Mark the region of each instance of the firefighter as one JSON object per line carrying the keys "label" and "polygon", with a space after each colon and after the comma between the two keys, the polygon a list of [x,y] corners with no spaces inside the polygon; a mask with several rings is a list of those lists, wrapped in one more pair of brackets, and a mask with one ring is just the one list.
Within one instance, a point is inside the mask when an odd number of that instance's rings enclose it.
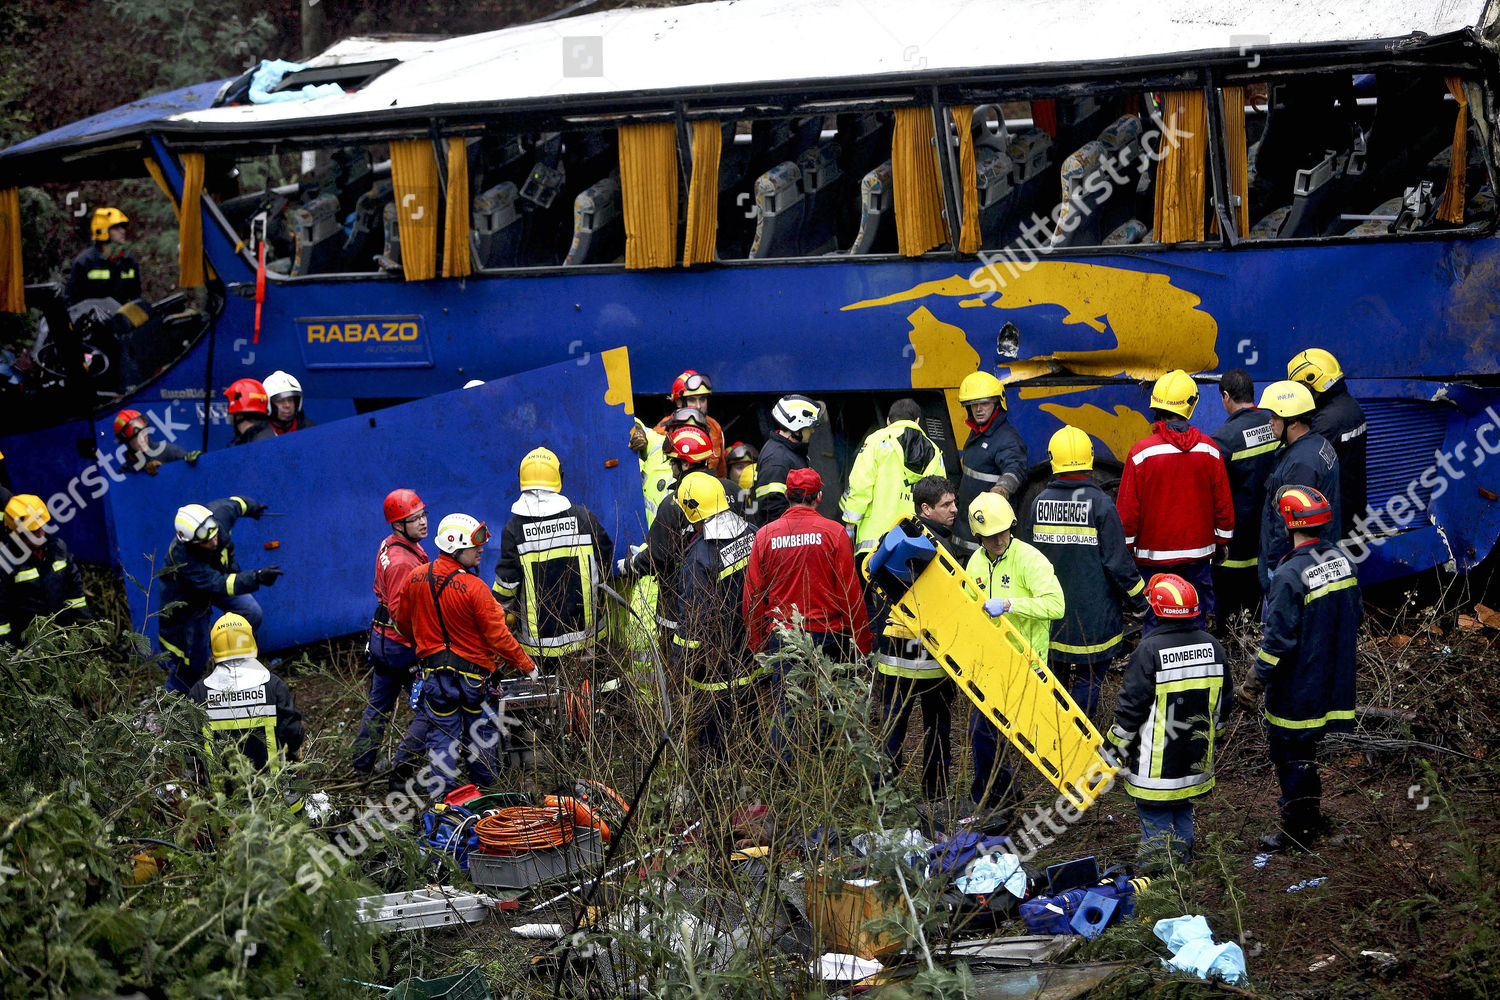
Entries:
{"label": "firefighter", "polygon": [[1312,392],[1317,407],[1310,427],[1333,446],[1338,456],[1340,475],[1339,503],[1340,519],[1338,523],[1341,537],[1348,537],[1352,532],[1355,519],[1365,514],[1367,490],[1366,471],[1366,419],[1362,407],[1350,392],[1338,361],[1330,352],[1319,348],[1308,348],[1288,361],[1288,379],[1308,385]]}
{"label": "firefighter", "polygon": [[185,694],[205,672],[209,656],[210,608],[240,614],[256,629],[262,620],[262,609],[252,594],[263,586],[272,586],[283,573],[275,565],[244,573],[239,570],[231,534],[234,523],[242,516],[258,520],[267,509],[265,505],[248,498],[235,496],[200,504],[189,504],[178,509],[174,521],[176,539],[168,551],[165,567],[158,574],[162,582],[159,642],[169,659],[165,689]]}
{"label": "firefighter", "polygon": [[912,509],[911,487],[921,477],[946,475],[941,451],[918,426],[922,413],[919,403],[909,398],[896,400],[888,412],[887,425],[867,437],[857,453],[850,471],[847,490],[841,499],[841,515],[857,556],[862,557],[875,548],[894,523]]}
{"label": "firefighter", "polygon": [[1213,766],[1216,736],[1224,730],[1230,708],[1226,654],[1219,642],[1195,624],[1199,617],[1198,598],[1193,586],[1177,574],[1155,574],[1147,589],[1147,599],[1161,625],[1132,652],[1120,689],[1114,722],[1106,738],[1120,757],[1126,791],[1135,802],[1141,826],[1139,865],[1149,874],[1164,869],[1168,850],[1186,864],[1194,841],[1193,820],[1194,800],[1212,791],[1215,781]]}
{"label": "firefighter", "polygon": [[[617,560],[615,566],[616,576],[655,576],[657,580],[657,625],[664,630],[669,643],[692,648],[692,641],[679,635],[678,606],[681,588],[680,573],[683,554],[693,530],[680,505],[664,497],[643,546],[634,552]],[[674,478],[667,497],[675,497],[676,490],[688,474],[695,471],[712,472],[713,454],[710,437],[698,427],[687,426],[676,429],[666,443]],[[728,496],[734,485],[721,480]]]}
{"label": "firefighter", "polygon": [[66,626],[92,620],[79,570],[62,540],[46,532],[43,526],[51,520],[48,509],[37,495],[21,494],[12,496],[4,506],[4,526],[13,536],[4,549],[4,567],[0,574],[0,639],[16,644],[20,643],[27,628],[37,617],[53,617],[57,624]]}
{"label": "firefighter", "polygon": [[696,690],[704,704],[698,734],[699,748],[714,758],[723,760],[732,734],[747,708],[752,685],[761,675],[747,649],[742,607],[745,577],[756,529],[730,507],[722,482],[704,471],[687,474],[674,497],[694,530],[683,559],[680,617],[682,636],[698,645],[685,664],[684,678],[688,686]]}
{"label": "firefighter", "polygon": [[[743,608],[749,651],[779,652],[784,643],[782,629],[801,628],[818,648],[843,661],[871,651],[872,641],[865,604],[848,533],[816,511],[822,497],[822,481],[815,469],[794,469],[787,478],[788,511],[756,533],[745,582]],[[791,762],[790,702],[785,693],[787,660],[777,657],[771,684],[772,744],[784,762]]]}
{"label": "firefighter", "polygon": [[1325,734],[1351,731],[1354,719],[1358,636],[1363,606],[1353,563],[1338,547],[1320,536],[1320,529],[1338,523],[1331,503],[1315,488],[1293,485],[1279,487],[1271,500],[1290,538],[1291,550],[1278,562],[1267,597],[1261,644],[1251,673],[1235,692],[1237,702],[1253,710],[1264,692],[1268,747],[1280,789],[1280,828],[1260,840],[1263,847],[1276,852],[1307,847],[1329,827],[1321,811],[1321,780],[1315,755]]}
{"label": "firefighter", "polygon": [[[991,618],[1005,617],[1025,638],[1042,664],[1048,662],[1050,623],[1062,617],[1066,607],[1061,585],[1047,558],[1029,543],[1012,537],[1016,518],[1008,499],[987,491],[979,494],[968,509],[970,533],[981,542],[965,568],[984,598],[984,609]],[[969,730],[974,755],[974,775],[970,794],[977,808],[996,814],[1014,807],[1021,796],[1011,768],[1002,760],[1000,732],[981,712],[971,712]]]}
{"label": "firefighter", "polygon": [[1321,523],[1318,535],[1330,543],[1338,542],[1341,522],[1340,482],[1341,474],[1336,451],[1332,444],[1311,428],[1315,405],[1310,391],[1301,382],[1281,381],[1270,385],[1263,391],[1259,406],[1270,414],[1273,433],[1282,446],[1276,466],[1266,482],[1266,500],[1262,509],[1258,572],[1261,589],[1268,592],[1272,576],[1291,545],[1275,501],[1276,493],[1284,486],[1297,485],[1316,489],[1333,510],[1333,519]]}
{"label": "firefighter", "polygon": [[121,306],[142,297],[139,264],[126,248],[128,218],[116,207],[103,207],[95,210],[91,220],[92,246],[78,255],[72,264],[65,292],[66,304],[70,306],[88,299],[111,299]]}
{"label": "firefighter", "polygon": [[816,403],[806,396],[791,394],[780,398],[772,409],[773,433],[767,440],[757,463],[753,497],[757,522],[763,526],[779,518],[787,510],[786,487],[787,477],[792,470],[809,468],[808,452],[811,438],[822,419],[822,411]]}
{"label": "firefighter", "polygon": [[269,422],[268,396],[264,385],[255,379],[238,379],[225,390],[224,395],[229,401],[227,410],[235,432],[228,446],[235,446],[277,437]]}
{"label": "firefighter", "polygon": [[371,676],[368,702],[354,746],[355,754],[351,764],[356,773],[372,774],[380,746],[398,700],[415,680],[416,653],[407,637],[402,636],[393,623],[394,608],[398,607],[404,585],[412,571],[430,561],[421,543],[429,533],[427,508],[413,489],[400,488],[390,491],[383,503],[383,516],[391,532],[378,546],[372,587],[377,604],[373,615],[367,647]]}
{"label": "firefighter", "polygon": [[[533,674],[536,665],[506,627],[504,613],[475,573],[489,534],[485,525],[467,514],[453,513],[441,519],[436,538],[441,554],[435,562],[419,566],[408,577],[391,616],[399,632],[415,645],[421,676],[420,702],[402,749],[426,745],[433,772],[429,790],[441,797],[457,778],[460,758],[466,758],[469,775],[477,785],[494,782],[494,752],[502,737],[493,715],[484,711],[498,661],[505,661],[525,676]],[[402,787],[415,761],[399,753],[389,781],[393,789]]]}
{"label": "firefighter", "polygon": [[1243,368],[1228,370],[1220,380],[1220,395],[1228,419],[1211,435],[1224,458],[1234,510],[1234,532],[1223,561],[1213,568],[1214,593],[1220,622],[1245,610],[1258,614],[1262,591],[1256,575],[1266,483],[1277,464],[1280,445],[1271,424],[1271,414],[1255,405],[1254,383]]}
{"label": "firefighter", "polygon": [[709,377],[693,370],[686,370],[674,380],[669,397],[675,412],[662,418],[655,427],[656,432],[669,435],[676,410],[686,407],[699,411],[706,423],[706,428],[713,447],[712,471],[721,478],[725,477],[726,470],[723,434],[720,424],[708,414],[712,385]]}
{"label": "firefighter", "polygon": [[[951,708],[956,689],[940,664],[932,658],[918,637],[904,626],[890,621],[877,641],[876,662],[882,718],[882,738],[893,772],[901,768],[901,755],[912,712],[920,702],[923,724],[922,789],[927,800],[935,801],[946,797],[951,757]],[[953,529],[958,510],[953,484],[945,478],[934,476],[921,478],[912,487],[914,512],[922,526],[957,560],[960,555],[954,544]]]}
{"label": "firefighter", "polygon": [[258,771],[279,771],[283,756],[292,761],[299,760],[305,736],[301,713],[294,706],[287,683],[258,661],[258,650],[250,623],[240,614],[226,613],[214,623],[209,638],[215,668],[192,686],[187,698],[204,707],[208,720],[204,735],[211,744],[233,740]]}
{"label": "firefighter", "polygon": [[556,454],[540,446],[523,457],[519,470],[520,493],[501,535],[493,592],[507,612],[515,614],[520,629],[516,637],[529,655],[553,660],[572,653],[592,653],[601,633],[605,614],[596,587],[607,577],[614,563],[614,544],[596,516],[585,506],[573,503],[562,492],[562,471]]}
{"label": "firefighter", "polygon": [[300,383],[296,378],[279,369],[267,377],[264,384],[268,399],[269,423],[276,436],[315,426],[313,422],[302,410],[303,392]]}
{"label": "firefighter", "polygon": [[[1211,564],[1217,553],[1225,549],[1233,536],[1234,511],[1222,454],[1209,437],[1187,423],[1199,399],[1197,384],[1180,368],[1162,375],[1153,386],[1150,404],[1155,422],[1151,433],[1132,447],[1125,462],[1117,502],[1127,542],[1141,570],[1173,572],[1192,583],[1199,597],[1201,613],[1211,625],[1215,617]],[[1149,607],[1142,634],[1149,633],[1157,623]]]}
{"label": "firefighter", "polygon": [[666,436],[652,429],[648,429],[639,418],[635,418],[630,434],[629,446],[638,456],[644,498],[647,516],[647,528],[654,520],[661,501],[670,489],[672,476],[670,460],[666,452]]}
{"label": "firefighter", "polygon": [[1076,427],[1064,426],[1049,440],[1049,459],[1054,477],[1032,503],[1031,526],[1025,537],[1048,559],[1059,579],[1067,611],[1051,628],[1049,667],[1079,707],[1091,717],[1098,704],[1103,678],[1112,659],[1119,653],[1123,640],[1122,604],[1144,612],[1144,583],[1125,543],[1124,531],[1114,503],[1088,476],[1093,467],[1093,447],[1088,435]]}
{"label": "firefighter", "polygon": [[189,452],[172,442],[152,442],[149,421],[136,409],[124,409],[117,414],[113,423],[116,440],[126,448],[126,457],[120,466],[122,472],[156,475],[162,464],[185,459],[191,466],[202,453],[197,451]]}
{"label": "firefighter", "polygon": [[[977,494],[991,490],[1008,499],[1014,497],[1029,475],[1028,453],[1024,441],[1009,420],[1004,385],[991,373],[977,371],[966,376],[959,386],[959,401],[966,408],[969,434],[964,444],[961,457],[963,474],[959,484],[958,506],[967,512]],[[966,518],[954,527],[964,552],[971,553],[978,545],[969,533]]]}
{"label": "firefighter", "polygon": [[[741,441],[735,441],[726,452],[727,479],[742,489],[753,488],[754,478],[760,451],[753,446]],[[748,472],[750,487],[745,486],[743,480]]]}

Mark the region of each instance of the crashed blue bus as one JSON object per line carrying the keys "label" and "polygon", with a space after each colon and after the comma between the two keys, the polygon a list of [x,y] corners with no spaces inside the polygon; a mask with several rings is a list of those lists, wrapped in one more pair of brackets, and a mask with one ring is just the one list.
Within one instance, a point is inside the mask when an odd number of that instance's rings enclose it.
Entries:
{"label": "crashed blue bus", "polygon": [[[1487,556],[1500,533],[1500,343],[1494,324],[1500,272],[1495,200],[1495,4],[1378,0],[1349,9],[1257,0],[1227,8],[1194,0],[969,4],[958,0],[745,0],[667,9],[616,10],[451,39],[349,38],[272,83],[248,74],[143,99],[0,151],[0,306],[47,321],[33,352],[49,379],[7,399],[3,452],[14,484],[50,499],[60,531],[81,557],[123,565],[137,620],[151,614],[149,574],[170,540],[170,510],[185,502],[248,492],[284,511],[315,510],[317,527],[293,542],[290,522],[245,528],[289,571],[262,641],[270,647],[361,629],[370,610],[363,574],[331,572],[328,561],[373,549],[383,527],[373,513],[387,488],[413,484],[496,520],[505,516],[520,455],[544,442],[562,455],[576,499],[613,510],[619,540],[640,537],[639,484],[626,442],[632,413],[654,423],[673,378],[688,367],[708,374],[727,440],[761,441],[776,397],[802,391],[828,404],[813,455],[826,481],[839,484],[859,443],[896,397],[916,397],[952,471],[966,431],[956,389],[976,369],[999,375],[1041,481],[1047,438],[1065,422],[1089,432],[1106,475],[1146,431],[1149,381],[1183,367],[1207,390],[1193,421],[1207,431],[1224,419],[1211,388],[1222,371],[1242,366],[1261,384],[1285,377],[1287,359],[1309,346],[1334,352],[1367,414],[1371,551],[1359,570],[1366,583],[1439,566],[1465,572]],[[24,281],[15,190],[153,176],[178,213],[181,294],[76,324],[56,288]],[[312,430],[228,451],[223,387],[279,369],[301,381]],[[115,476],[111,419],[128,406],[204,459],[147,479]]]}

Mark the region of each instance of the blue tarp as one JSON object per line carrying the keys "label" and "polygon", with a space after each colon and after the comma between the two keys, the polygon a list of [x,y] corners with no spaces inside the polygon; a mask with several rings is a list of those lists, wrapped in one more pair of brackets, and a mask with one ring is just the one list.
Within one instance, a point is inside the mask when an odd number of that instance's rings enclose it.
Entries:
{"label": "blue tarp", "polygon": [[[174,513],[180,505],[234,495],[250,496],[285,516],[239,521],[232,530],[238,563],[244,571],[275,564],[287,573],[275,586],[258,592],[266,618],[258,637],[262,649],[272,650],[364,630],[374,609],[372,582],[376,549],[388,530],[380,517],[383,497],[397,486],[415,488],[429,508],[433,531],[442,515],[460,510],[486,521],[498,537],[517,495],[519,460],[539,444],[556,451],[564,468],[564,493],[595,511],[617,543],[638,540],[642,500],[637,458],[627,447],[632,418],[625,411],[629,384],[610,386],[603,355],[591,356],[323,425],[268,441],[206,453],[194,467],[172,462],[155,477],[129,477],[106,494],[126,576],[126,590],[136,628],[154,637],[159,588],[152,581],[172,541]],[[490,583],[499,539],[488,546],[479,572]]]}

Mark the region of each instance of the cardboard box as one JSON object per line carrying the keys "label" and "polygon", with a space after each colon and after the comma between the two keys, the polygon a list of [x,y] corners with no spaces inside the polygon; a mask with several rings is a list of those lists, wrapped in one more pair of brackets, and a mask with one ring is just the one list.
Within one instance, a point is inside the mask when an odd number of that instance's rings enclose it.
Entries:
{"label": "cardboard box", "polygon": [[815,873],[808,876],[806,887],[806,899],[809,917],[825,950],[869,959],[895,951],[903,943],[900,936],[869,933],[864,925],[893,911],[896,907],[885,907],[879,896],[879,885],[873,880],[845,880],[822,873]]}

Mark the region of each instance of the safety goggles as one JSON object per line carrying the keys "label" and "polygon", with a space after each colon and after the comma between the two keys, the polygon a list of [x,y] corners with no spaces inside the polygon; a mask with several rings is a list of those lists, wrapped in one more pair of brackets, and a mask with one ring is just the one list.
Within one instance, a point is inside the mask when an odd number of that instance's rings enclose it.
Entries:
{"label": "safety goggles", "polygon": [[132,420],[121,429],[120,434],[122,440],[129,440],[142,431],[147,429],[149,425],[145,418],[140,417]]}
{"label": "safety goggles", "polygon": [[213,518],[207,518],[198,527],[193,534],[192,541],[197,542],[205,542],[213,538],[218,534],[219,527]]}
{"label": "safety goggles", "polygon": [[711,383],[706,375],[700,374],[694,374],[687,377],[683,383],[683,389],[685,393],[708,392],[712,391]]}
{"label": "safety goggles", "polygon": [[472,547],[481,547],[486,544],[490,537],[490,533],[485,523],[481,522],[471,533],[470,538],[470,543]]}

